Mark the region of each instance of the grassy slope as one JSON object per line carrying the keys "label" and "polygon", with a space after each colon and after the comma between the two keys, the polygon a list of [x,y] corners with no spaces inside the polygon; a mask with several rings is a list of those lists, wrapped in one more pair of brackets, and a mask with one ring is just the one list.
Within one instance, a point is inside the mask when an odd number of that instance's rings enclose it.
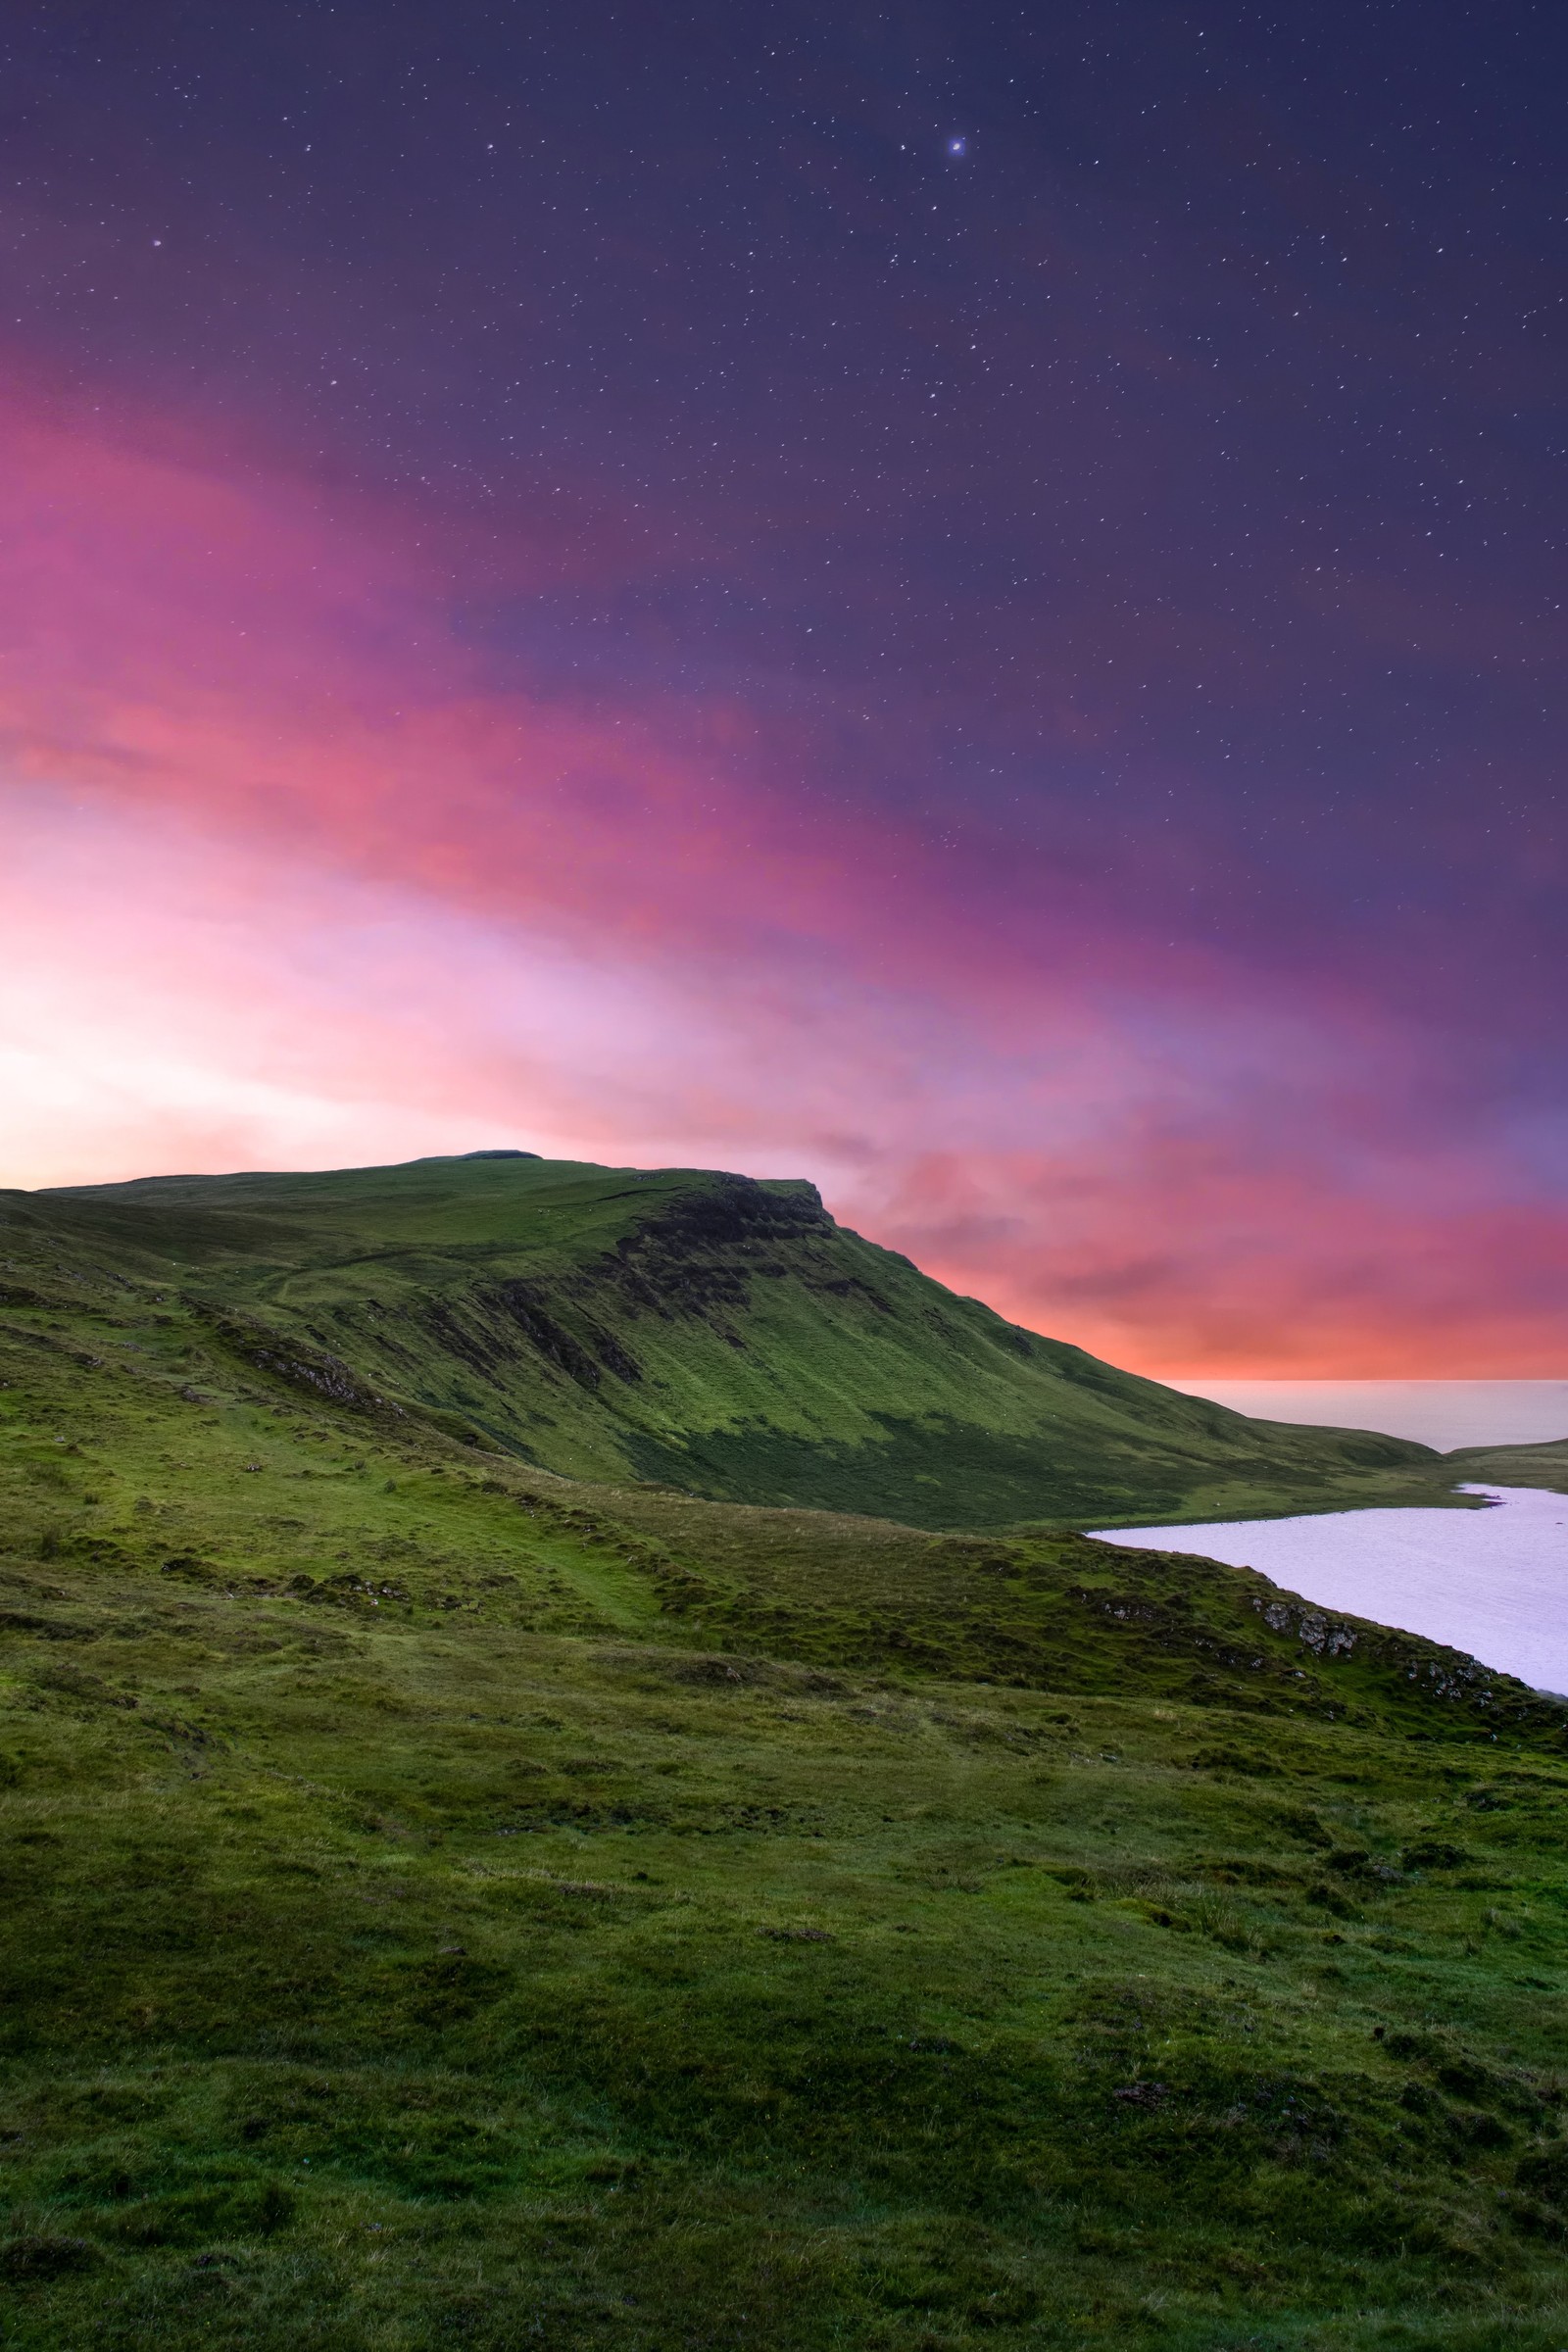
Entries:
{"label": "grassy slope", "polygon": [[1568,1442],[1531,1446],[1480,1446],[1460,1449],[1445,1457],[1454,1479],[1470,1483],[1509,1485],[1568,1494]]}
{"label": "grassy slope", "polygon": [[799,2347],[1311,2347],[1548,2352],[1568,2339],[1559,2244],[1568,2221],[1562,2034],[1568,1954],[1562,1712],[1429,1644],[1307,1611],[1243,1572],[1043,1535],[978,1538],[566,1481],[450,1442],[410,1417],[311,1395],[207,1334],[125,1248],[114,1283],[39,1262],[0,1316],[0,1783],[8,2345],[405,2352],[437,2346]]}
{"label": "grassy slope", "polygon": [[172,1179],[65,1193],[0,1196],[0,1240],[22,1284],[58,1263],[93,1278],[130,1270],[165,1280],[187,1346],[232,1345],[294,1364],[296,1385],[395,1398],[564,1475],[619,1481],[640,1477],[718,1498],[867,1511],[932,1527],[1160,1521],[1446,1496],[1448,1481],[1428,1449],[1393,1439],[1258,1422],[1124,1373],[943,1290],[904,1259],[835,1226],[810,1187],[685,1171],[642,1172],[484,1155],[320,1175]]}

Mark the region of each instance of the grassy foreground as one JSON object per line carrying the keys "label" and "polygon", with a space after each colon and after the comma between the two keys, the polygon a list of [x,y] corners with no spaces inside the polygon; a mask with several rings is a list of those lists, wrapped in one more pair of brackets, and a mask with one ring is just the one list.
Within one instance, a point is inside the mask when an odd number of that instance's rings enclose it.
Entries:
{"label": "grassy foreground", "polygon": [[6,2345],[513,2352],[518,2347],[1230,2348],[1553,2352],[1568,2340],[1563,2040],[1568,1936],[1563,1713],[1445,1650],[1307,1609],[1244,1572],[1037,1534],[956,1538],[823,1513],[728,1507],[652,1487],[573,1485],[394,1413],[331,1400],[211,1342],[197,1362],[179,1299],[126,1273],[109,1297],[67,1263],[32,1273],[0,1328],[0,1833]]}

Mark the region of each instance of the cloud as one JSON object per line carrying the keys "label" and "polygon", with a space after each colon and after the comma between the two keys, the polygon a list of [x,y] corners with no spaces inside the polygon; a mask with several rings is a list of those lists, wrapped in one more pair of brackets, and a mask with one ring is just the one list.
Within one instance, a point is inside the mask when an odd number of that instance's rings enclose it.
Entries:
{"label": "cloud", "polygon": [[0,619],[13,652],[0,674],[0,1181],[24,1184],[238,1164],[325,1165],[507,1142],[569,1155],[813,1175],[842,1216],[1005,1311],[1138,1366],[1171,1372],[1559,1372],[1565,1230],[1541,1145],[1480,1140],[1434,1040],[1335,974],[1290,981],[1085,888],[1081,863],[976,840],[943,848],[901,813],[799,785],[812,744],[736,695],[504,683],[452,625],[447,572],[397,514],[339,503],[190,433],[185,444],[18,402],[0,433]]}

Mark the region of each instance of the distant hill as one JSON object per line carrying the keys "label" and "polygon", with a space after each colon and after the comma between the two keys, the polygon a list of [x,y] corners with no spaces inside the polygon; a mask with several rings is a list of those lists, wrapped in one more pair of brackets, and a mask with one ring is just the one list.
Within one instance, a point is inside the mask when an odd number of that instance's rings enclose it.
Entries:
{"label": "distant hill", "polygon": [[1019,1328],[836,1223],[809,1183],[686,1170],[638,1171],[491,1152],[331,1173],[175,1177],[0,1197],[7,1252],[168,1281],[207,1346],[343,1403],[433,1416],[444,1429],[570,1477],[660,1483],[712,1498],[865,1512],[934,1529],[1209,1515],[1432,1496],[1432,1450],[1385,1436],[1260,1422],[1118,1370],[1071,1346]]}

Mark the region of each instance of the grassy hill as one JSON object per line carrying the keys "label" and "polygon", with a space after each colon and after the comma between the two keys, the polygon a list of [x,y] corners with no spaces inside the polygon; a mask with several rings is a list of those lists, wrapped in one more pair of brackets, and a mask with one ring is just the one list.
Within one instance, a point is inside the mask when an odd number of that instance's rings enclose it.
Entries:
{"label": "grassy hill", "polygon": [[1568,1494],[1568,1443],[1558,1442],[1522,1446],[1483,1446],[1458,1449],[1443,1457],[1450,1475],[1460,1481],[1485,1484],[1507,1484]]}
{"label": "grassy hill", "polygon": [[572,1478],[660,1483],[712,1498],[873,1513],[931,1528],[1167,1520],[1441,1497],[1449,1484],[1430,1449],[1384,1436],[1259,1422],[1114,1369],[1072,1347],[1018,1328],[835,1223],[810,1185],[705,1172],[614,1170],[512,1153],[320,1174],[176,1178],[0,1198],[0,1243],[16,1306],[85,1317],[125,1280],[162,1290],[156,1348],[198,1377],[237,1360],[371,1414],[397,1408]]}
{"label": "grassy hill", "polygon": [[[616,2352],[1555,2352],[1567,2339],[1565,1712],[1448,1650],[1308,1607],[1246,1572],[1037,1529],[975,1535],[557,1475],[498,1444],[478,1449],[415,1406],[425,1339],[397,1399],[324,1339],[416,1295],[471,1301],[514,1263],[481,1170],[467,1239],[443,1241],[416,1184],[475,1181],[437,1170],[388,1181],[372,1248],[363,1199],[340,1237],[259,1200],[201,1211],[177,1198],[12,1196],[0,1227],[0,2165],[5,2342],[23,2352],[318,2352],[614,2346]],[[577,1266],[646,1230],[609,1175],[534,1175],[565,1186]],[[650,1307],[617,1327],[666,1366],[683,1332]],[[548,1309],[586,1346],[587,1310],[559,1272]],[[820,1268],[884,1262],[828,1228]],[[664,1209],[704,1200],[705,1179],[658,1178]],[[599,1444],[591,1389],[572,1427]],[[954,1327],[1007,1347],[955,1303]]]}

